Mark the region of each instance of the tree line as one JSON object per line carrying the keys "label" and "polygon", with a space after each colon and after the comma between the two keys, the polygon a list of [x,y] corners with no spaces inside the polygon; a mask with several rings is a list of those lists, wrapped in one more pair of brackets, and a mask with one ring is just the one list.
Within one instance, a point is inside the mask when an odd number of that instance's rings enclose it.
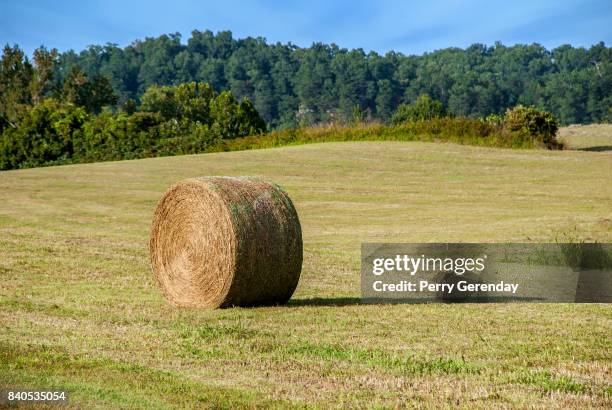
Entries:
{"label": "tree line", "polygon": [[229,91],[216,92],[206,83],[189,82],[175,86],[150,85],[140,98],[138,107],[132,99],[117,107],[118,98],[105,77],[96,74],[90,78],[77,68],[73,68],[67,78],[61,83],[55,83],[49,69],[55,53],[37,49],[33,65],[23,58],[18,49],[7,47],[4,51],[0,74],[0,170],[72,163],[130,159],[156,156],[188,154],[203,152],[224,140],[264,133],[266,125],[247,97],[239,100]]}
{"label": "tree line", "polygon": [[[447,48],[418,56],[389,52],[384,55],[359,49],[350,50],[331,44],[316,43],[307,48],[281,43],[269,44],[262,38],[234,39],[231,32],[194,31],[184,44],[179,33],[138,40],[123,48],[113,44],[91,46],[84,50],[59,53],[41,48],[33,54],[34,63],[44,66],[35,96],[43,95],[80,75],[93,81],[92,88],[99,88],[90,109],[98,109],[102,103],[113,106],[139,105],[143,94],[151,85],[176,85],[193,81],[209,83],[214,90],[229,91],[239,99],[247,97],[271,129],[332,122],[347,122],[355,119],[388,121],[401,103],[413,103],[419,95],[425,94],[442,103],[445,111],[453,116],[482,117],[492,114],[503,115],[506,110],[517,105],[534,106],[553,113],[561,124],[601,122],[612,120],[612,50],[602,42],[587,49],[565,45],[549,50],[537,44],[508,46],[496,43],[492,46],[475,44],[465,49]],[[111,88],[116,100],[104,99]],[[11,48],[10,53],[19,53],[19,49]],[[14,86],[20,87],[18,77]]]}

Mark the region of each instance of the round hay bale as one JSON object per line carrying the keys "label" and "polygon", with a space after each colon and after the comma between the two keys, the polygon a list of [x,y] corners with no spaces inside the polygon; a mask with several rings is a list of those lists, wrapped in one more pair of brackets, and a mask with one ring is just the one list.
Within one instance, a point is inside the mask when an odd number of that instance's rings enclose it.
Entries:
{"label": "round hay bale", "polygon": [[286,303],[294,292],[300,276],[302,261],[302,244],[301,229],[297,213],[289,197],[279,186],[257,179],[245,177],[202,177],[183,180],[170,187],[158,203],[153,219],[150,242],[150,256],[153,272],[165,296],[174,306],[212,308],[238,306],[271,305]]}

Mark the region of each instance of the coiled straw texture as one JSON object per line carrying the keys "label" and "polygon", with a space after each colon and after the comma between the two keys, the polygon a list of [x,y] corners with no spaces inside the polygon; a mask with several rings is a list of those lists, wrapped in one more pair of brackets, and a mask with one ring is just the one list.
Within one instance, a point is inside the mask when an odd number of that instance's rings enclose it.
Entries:
{"label": "coiled straw texture", "polygon": [[158,203],[153,219],[150,242],[150,257],[153,272],[165,296],[174,306],[215,308],[220,307],[282,304],[287,302],[296,288],[300,275],[303,255],[301,229],[297,213],[288,195],[278,186],[259,179],[244,177],[202,177],[183,180],[170,187]]}

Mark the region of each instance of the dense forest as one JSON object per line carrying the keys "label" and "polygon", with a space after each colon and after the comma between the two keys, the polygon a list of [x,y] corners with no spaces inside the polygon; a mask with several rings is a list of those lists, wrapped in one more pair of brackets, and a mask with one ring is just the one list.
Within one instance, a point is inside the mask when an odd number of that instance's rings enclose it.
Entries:
{"label": "dense forest", "polygon": [[566,45],[550,50],[537,44],[508,46],[474,44],[466,49],[448,48],[417,56],[391,52],[382,55],[317,43],[305,49],[291,44],[267,44],[263,38],[233,39],[231,32],[194,31],[185,44],[178,33],[136,41],[124,48],[112,44],[91,46],[83,51],[58,53],[40,49],[37,64],[46,65],[45,74],[50,80],[44,93],[68,83],[91,80],[98,96],[90,109],[98,111],[103,104],[120,107],[139,105],[143,94],[152,85],[176,85],[193,81],[209,83],[216,91],[228,90],[239,99],[247,96],[271,130],[320,123],[377,120],[387,122],[400,104],[414,102],[419,95],[425,94],[442,103],[445,111],[454,116],[484,117],[490,114],[502,115],[507,108],[522,104],[552,112],[561,124],[612,121],[612,50],[602,42],[587,49]]}
{"label": "dense forest", "polygon": [[588,49],[563,46],[549,51],[538,45],[517,45],[512,47],[473,45],[465,50],[453,48],[410,57],[392,51],[384,56],[320,44],[305,48],[280,44],[268,45],[262,38],[234,40],[229,32],[194,32],[185,45],[178,34],[137,41],[123,49],[114,45],[92,46],[78,54],[72,51],[61,53],[41,47],[29,57],[17,46],[5,45],[0,60],[0,170],[48,165],[151,157],[316,141],[378,139],[443,141],[514,148],[544,147],[551,149],[563,148],[556,139],[558,124],[612,121],[612,50],[601,43]]}

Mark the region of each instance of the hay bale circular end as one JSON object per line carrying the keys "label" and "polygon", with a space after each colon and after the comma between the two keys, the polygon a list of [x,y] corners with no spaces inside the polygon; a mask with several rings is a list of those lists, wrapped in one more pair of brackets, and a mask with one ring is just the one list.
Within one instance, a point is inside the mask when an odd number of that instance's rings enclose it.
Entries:
{"label": "hay bale circular end", "polygon": [[300,276],[302,261],[302,244],[301,229],[297,213],[289,197],[279,186],[257,179],[245,177],[203,177],[184,180],[175,184],[163,195],[156,208],[152,225],[150,243],[150,257],[153,272],[165,296],[174,306],[211,308],[237,306],[271,305],[286,303],[294,292]]}

